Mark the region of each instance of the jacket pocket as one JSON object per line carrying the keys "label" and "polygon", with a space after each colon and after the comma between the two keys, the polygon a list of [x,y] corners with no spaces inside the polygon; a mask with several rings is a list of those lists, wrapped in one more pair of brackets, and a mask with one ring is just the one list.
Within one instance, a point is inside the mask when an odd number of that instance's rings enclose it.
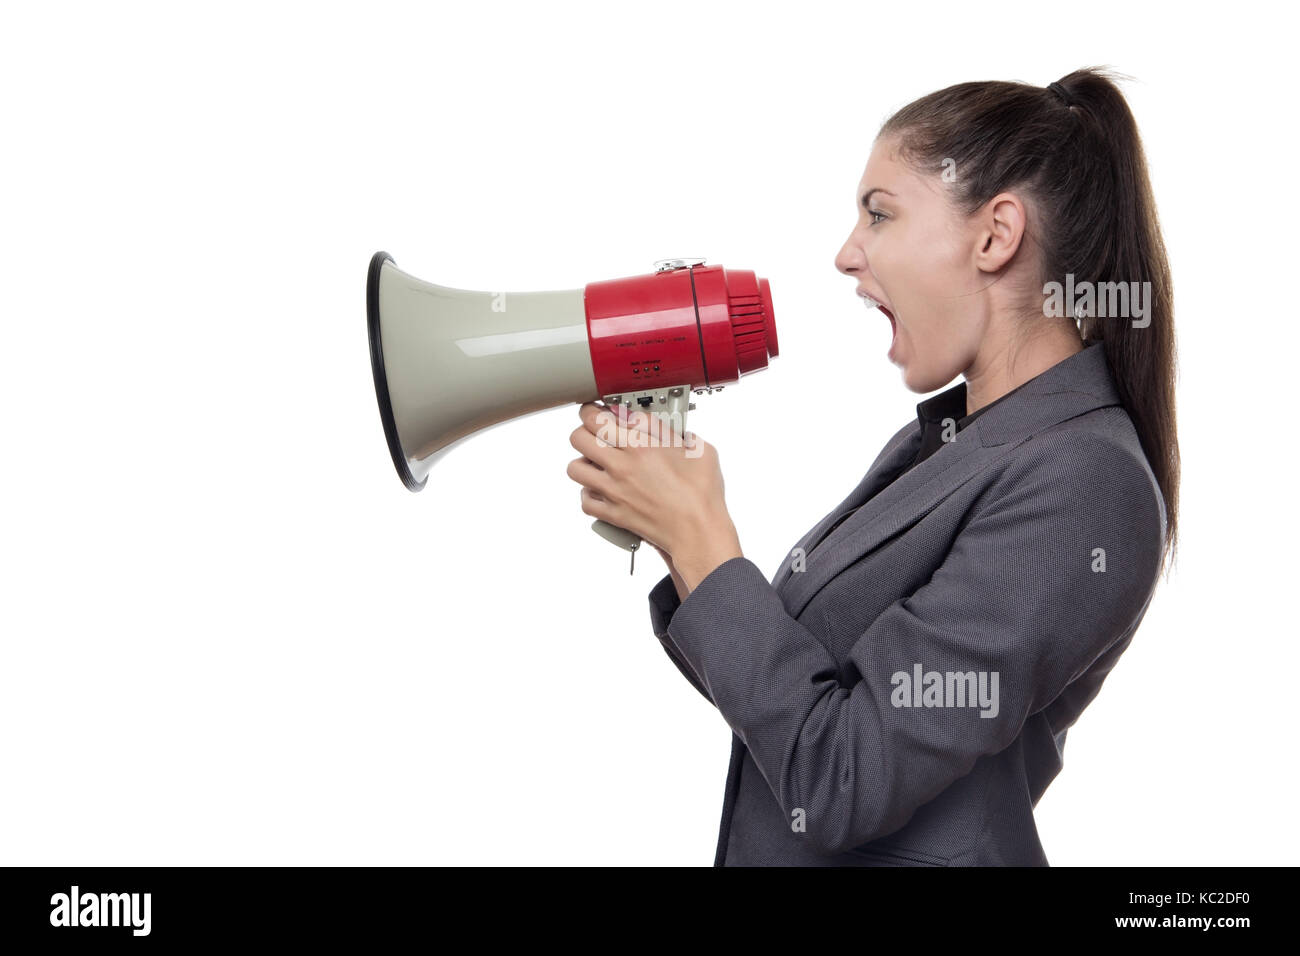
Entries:
{"label": "jacket pocket", "polygon": [[888,845],[867,844],[869,845],[848,850],[848,856],[865,861],[870,861],[867,865],[890,866],[932,866],[945,867],[950,865],[948,858],[907,847]]}

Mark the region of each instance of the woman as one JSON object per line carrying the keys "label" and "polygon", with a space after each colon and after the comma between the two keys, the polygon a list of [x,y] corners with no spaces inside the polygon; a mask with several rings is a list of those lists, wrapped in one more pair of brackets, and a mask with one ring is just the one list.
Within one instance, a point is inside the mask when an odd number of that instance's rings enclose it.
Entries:
{"label": "woman", "polygon": [[964,380],[918,406],[918,419],[899,429],[851,495],[799,542],[772,582],[744,555],[726,508],[716,450],[701,441],[701,452],[598,442],[600,407],[582,405],[569,475],[582,485],[582,511],[638,533],[661,552],[670,570],[650,594],[652,624],[667,653],[733,728],[733,748],[716,861],[717,865],[1047,865],[1031,811],[1061,766],[1065,736],[1134,635],[1174,541],[1178,479],[1171,283],[1136,124],[1120,92],[1103,72],[1081,69],[1044,88],[1004,82],[959,83],[909,104],[883,124],[858,187],[858,220],[835,263],[894,328],[889,354],[909,389],[922,394]]}

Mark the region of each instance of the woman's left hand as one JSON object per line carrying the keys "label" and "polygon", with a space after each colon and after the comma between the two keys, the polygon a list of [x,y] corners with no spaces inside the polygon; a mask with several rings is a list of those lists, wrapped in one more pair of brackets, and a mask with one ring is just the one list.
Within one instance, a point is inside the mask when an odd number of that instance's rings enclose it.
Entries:
{"label": "woman's left hand", "polygon": [[586,514],[630,531],[668,554],[689,591],[715,568],[732,557],[743,557],[738,538],[724,501],[724,483],[716,449],[689,430],[683,438],[668,424],[660,428],[647,412],[625,412],[588,402],[578,409],[582,424],[571,433],[570,442],[584,456],[568,463],[567,475],[582,486],[582,509]]}

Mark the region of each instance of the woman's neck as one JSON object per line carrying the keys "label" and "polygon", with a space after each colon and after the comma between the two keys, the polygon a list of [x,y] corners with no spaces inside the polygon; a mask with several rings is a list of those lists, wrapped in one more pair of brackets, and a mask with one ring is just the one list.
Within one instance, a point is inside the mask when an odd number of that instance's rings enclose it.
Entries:
{"label": "woman's neck", "polygon": [[1076,328],[1070,324],[1063,326],[1052,325],[1051,329],[1017,343],[1007,340],[1000,343],[990,343],[981,349],[975,360],[965,373],[967,414],[971,414],[1085,348]]}

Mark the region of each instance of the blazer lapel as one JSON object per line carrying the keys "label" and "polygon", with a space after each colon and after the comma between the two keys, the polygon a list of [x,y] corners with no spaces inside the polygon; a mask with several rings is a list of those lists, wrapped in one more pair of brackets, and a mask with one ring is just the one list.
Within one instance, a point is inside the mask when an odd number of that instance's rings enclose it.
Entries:
{"label": "blazer lapel", "polygon": [[806,552],[840,516],[858,507],[888,483],[898,471],[914,458],[920,442],[919,426],[900,431],[891,444],[884,449],[855,489],[835,508],[830,512],[794,546],[786,557],[772,582],[774,588],[779,590],[791,575],[797,552]]}
{"label": "blazer lapel", "polygon": [[797,618],[815,594],[845,568],[916,522],[988,465],[1004,457],[1008,450],[1041,430],[1102,406],[1121,404],[1105,360],[1104,345],[1093,345],[1048,369],[1016,393],[981,415],[952,441],[890,483],[886,482],[914,455],[919,441],[919,427],[905,434],[892,451],[887,450],[853,493],[800,542],[799,548],[815,541],[834,519],[856,505],[862,506],[805,558],[805,570],[794,574],[788,557],[773,583],[781,591],[788,613]]}

